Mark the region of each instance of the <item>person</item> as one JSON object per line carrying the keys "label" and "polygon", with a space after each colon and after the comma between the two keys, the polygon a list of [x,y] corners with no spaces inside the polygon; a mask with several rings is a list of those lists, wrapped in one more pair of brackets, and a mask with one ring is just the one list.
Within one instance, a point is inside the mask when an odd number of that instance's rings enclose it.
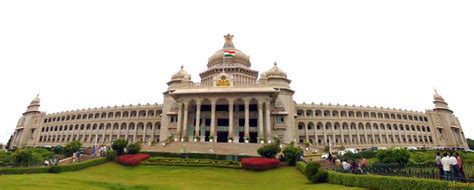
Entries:
{"label": "person", "polygon": [[350,164],[345,160],[343,160],[342,165],[344,171],[346,172],[350,171]]}
{"label": "person", "polygon": [[368,162],[366,158],[363,158],[361,162],[361,167],[362,169],[368,166],[367,165]]}
{"label": "person", "polygon": [[337,159],[336,157],[335,164],[336,168],[340,168],[341,167],[341,163],[340,159]]}
{"label": "person", "polygon": [[459,176],[460,178],[464,178],[465,176],[463,169],[463,163],[459,153],[456,153],[457,164],[459,168]]}
{"label": "person", "polygon": [[96,157],[96,147],[97,146],[93,145],[92,152],[92,156],[95,157]]}
{"label": "person", "polygon": [[81,155],[80,151],[76,151],[76,153],[77,161],[80,162],[81,160]]}
{"label": "person", "polygon": [[450,180],[451,172],[450,174],[451,168],[451,163],[447,153],[445,153],[444,152],[443,157],[441,160],[442,167],[443,169],[444,175],[443,179],[446,180]]}
{"label": "person", "polygon": [[443,176],[443,172],[444,174],[443,168],[441,163],[441,159],[442,159],[440,155],[440,152],[437,152],[436,155],[435,160],[436,166],[439,170],[440,177],[442,180]]}
{"label": "person", "polygon": [[449,158],[452,170],[451,174],[453,178],[454,176],[454,180],[458,180],[460,179],[459,176],[459,168],[457,164],[457,160],[455,156],[454,157],[454,153],[450,153],[450,157]]}
{"label": "person", "polygon": [[47,158],[44,162],[45,167],[46,166],[49,166],[49,160]]}
{"label": "person", "polygon": [[351,172],[352,173],[354,173],[354,175],[357,171],[359,167],[358,162],[357,164],[356,160],[352,160],[352,162],[350,166]]}

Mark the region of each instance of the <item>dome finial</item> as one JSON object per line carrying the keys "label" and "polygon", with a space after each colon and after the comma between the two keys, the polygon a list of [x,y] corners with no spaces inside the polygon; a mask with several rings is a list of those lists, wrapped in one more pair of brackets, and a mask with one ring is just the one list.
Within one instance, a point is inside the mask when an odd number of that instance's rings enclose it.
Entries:
{"label": "dome finial", "polygon": [[228,34],[224,36],[225,40],[225,44],[224,44],[223,48],[234,48],[233,40],[232,42],[234,36],[228,33]]}
{"label": "dome finial", "polygon": [[180,65],[182,66],[179,68],[184,69],[184,65]]}
{"label": "dome finial", "polygon": [[277,62],[275,60],[274,62],[274,66],[277,66]]}

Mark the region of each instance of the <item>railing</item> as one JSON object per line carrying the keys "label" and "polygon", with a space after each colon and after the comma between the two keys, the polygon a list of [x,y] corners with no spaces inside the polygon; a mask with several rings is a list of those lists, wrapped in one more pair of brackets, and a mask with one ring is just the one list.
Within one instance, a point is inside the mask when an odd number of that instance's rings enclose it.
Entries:
{"label": "railing", "polygon": [[409,177],[429,179],[446,180],[456,181],[463,182],[467,182],[471,183],[474,182],[474,165],[464,165],[462,169],[455,172],[451,171],[449,176],[445,176],[443,171],[442,173],[439,167],[433,164],[409,164],[405,165],[395,164],[372,164],[365,167],[354,170],[344,170],[341,168],[337,168],[336,171],[348,173],[365,174],[371,174],[391,176],[396,176]]}

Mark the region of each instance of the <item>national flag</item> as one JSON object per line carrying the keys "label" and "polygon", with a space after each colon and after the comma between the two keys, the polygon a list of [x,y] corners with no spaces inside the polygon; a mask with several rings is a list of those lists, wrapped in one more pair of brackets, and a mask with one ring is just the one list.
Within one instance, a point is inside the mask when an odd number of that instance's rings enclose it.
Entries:
{"label": "national flag", "polygon": [[236,52],[233,50],[224,50],[224,57],[234,57]]}

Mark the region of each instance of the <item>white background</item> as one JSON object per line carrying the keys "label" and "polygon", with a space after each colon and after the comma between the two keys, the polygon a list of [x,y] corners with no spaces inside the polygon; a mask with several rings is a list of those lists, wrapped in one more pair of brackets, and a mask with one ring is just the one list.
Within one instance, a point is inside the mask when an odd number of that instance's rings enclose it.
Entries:
{"label": "white background", "polygon": [[223,34],[234,33],[234,45],[239,49],[250,55],[253,68],[260,71],[269,70],[275,60],[287,72],[296,93],[294,97],[297,102],[333,103],[392,107],[422,111],[433,108],[432,100],[433,88],[437,88],[460,119],[467,137],[474,137],[474,119],[472,113],[474,93],[472,89],[474,56],[474,1],[379,1],[185,1],[76,1],[0,1],[0,142],[6,143],[21,115],[39,91],[41,99],[41,110],[49,113],[84,108],[129,104],[162,102],[162,95],[171,76],[182,65],[191,73],[194,81],[199,81],[198,73],[206,70],[207,58],[223,46]]}

